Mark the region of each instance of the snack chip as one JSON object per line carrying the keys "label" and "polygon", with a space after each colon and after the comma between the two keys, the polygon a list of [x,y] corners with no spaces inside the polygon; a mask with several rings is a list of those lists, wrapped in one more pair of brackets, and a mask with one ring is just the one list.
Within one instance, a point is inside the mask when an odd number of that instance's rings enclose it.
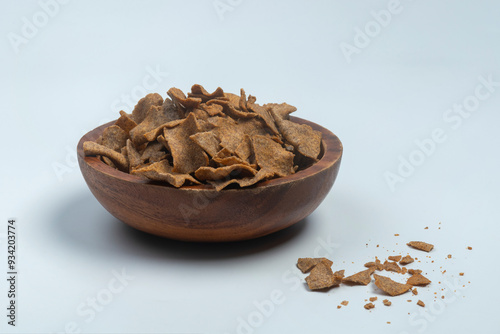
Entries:
{"label": "snack chip", "polygon": [[404,265],[406,265],[414,262],[414,259],[409,255],[408,255],[404,257],[399,261],[399,264]]}
{"label": "snack chip", "polygon": [[419,273],[417,273],[408,278],[407,283],[408,284],[414,286],[425,286],[431,283],[431,281]]}
{"label": "snack chip", "polygon": [[371,276],[375,270],[374,266],[369,268],[369,269],[359,272],[343,279],[342,282],[344,283],[348,283],[362,285],[368,285],[371,281]]}
{"label": "snack chip", "polygon": [[328,265],[322,261],[314,266],[310,273],[310,275],[305,278],[306,282],[310,290],[317,290],[329,288],[338,285],[338,275],[336,276]]}
{"label": "snack chip", "polygon": [[407,245],[416,249],[424,251],[429,252],[433,249],[434,245],[419,241],[412,241],[408,243],[407,244]]}
{"label": "snack chip", "polygon": [[403,256],[399,255],[397,256],[388,256],[388,260],[396,262],[400,261],[402,257]]}
{"label": "snack chip", "polygon": [[290,122],[289,114],[297,109],[285,103],[258,105],[254,96],[247,95],[242,88],[239,95],[226,93],[219,87],[212,93],[207,92],[201,85],[193,85],[187,97],[182,91],[176,88],[169,89],[164,100],[158,93],[148,94],[139,101],[130,114],[120,110],[120,116],[114,124],[105,129],[96,142],[85,142],[84,151],[86,155],[95,155],[111,167],[158,182],[162,182],[177,187],[187,184],[211,184],[217,191],[234,184],[244,188],[269,179],[286,176],[308,167],[319,158],[321,151],[321,133],[305,125]]}
{"label": "snack chip", "polygon": [[392,296],[395,296],[400,295],[406,292],[412,288],[412,286],[408,284],[403,284],[396,282],[391,279],[387,277],[374,274],[375,281],[375,285],[380,289],[388,294]]}
{"label": "snack chip", "polygon": [[395,262],[385,261],[383,265],[384,266],[384,270],[399,273],[402,271],[398,264]]}
{"label": "snack chip", "polygon": [[297,267],[303,272],[301,273],[306,273],[310,271],[316,265],[321,262],[325,262],[329,268],[333,263],[332,261],[328,259],[323,257],[324,258],[299,258],[297,262]]}

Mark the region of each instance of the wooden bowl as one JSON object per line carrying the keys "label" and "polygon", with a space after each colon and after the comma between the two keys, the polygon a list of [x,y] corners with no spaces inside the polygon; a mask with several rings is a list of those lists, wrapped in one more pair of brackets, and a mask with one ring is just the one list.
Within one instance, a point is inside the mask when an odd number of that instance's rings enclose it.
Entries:
{"label": "wooden bowl", "polygon": [[136,176],[121,172],[105,164],[96,157],[85,157],[83,150],[83,142],[96,140],[106,127],[114,123],[105,124],[91,131],[82,137],[77,146],[79,165],[84,178],[92,193],[105,209],[118,219],[136,229],[152,234],[168,238],[186,241],[211,242],[238,241],[261,237],[288,227],[302,220],[314,211],[324,199],[335,181],[340,165],[343,147],[339,139],[328,130],[314,123],[295,117],[290,118],[295,122],[309,125],[314,129],[320,131],[323,137],[321,159],[313,165],[287,177],[274,179],[259,183],[252,187],[237,189],[225,189],[218,192],[209,185],[200,185],[177,188],[167,185],[155,184]]}

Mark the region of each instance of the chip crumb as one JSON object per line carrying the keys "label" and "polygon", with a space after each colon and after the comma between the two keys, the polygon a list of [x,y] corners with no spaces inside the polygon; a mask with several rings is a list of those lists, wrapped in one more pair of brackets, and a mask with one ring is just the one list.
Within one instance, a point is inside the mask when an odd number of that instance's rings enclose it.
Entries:
{"label": "chip crumb", "polygon": [[402,267],[401,270],[401,274],[406,274],[408,271],[409,270],[405,267]]}
{"label": "chip crumb", "polygon": [[376,301],[378,298],[376,297],[371,297],[368,299],[372,302]]}
{"label": "chip crumb", "polygon": [[428,229],[430,227],[426,227],[423,229]]}
{"label": "chip crumb", "polygon": [[412,300],[407,300],[407,302],[412,302]]}
{"label": "chip crumb", "polygon": [[345,300],[341,302],[342,305],[347,306],[349,303],[349,301]]}
{"label": "chip crumb", "polygon": [[445,299],[445,296],[443,295],[440,297],[443,299]]}
{"label": "chip crumb", "polygon": [[425,303],[423,301],[419,300],[418,299],[417,305],[422,306],[420,307],[425,307]]}
{"label": "chip crumb", "polygon": [[389,321],[387,321],[387,324],[391,324],[391,322]]}
{"label": "chip crumb", "polygon": [[453,255],[449,254],[448,253],[447,258],[452,258],[452,256]]}
{"label": "chip crumb", "polygon": [[472,250],[472,247],[468,246],[467,248],[468,250]]}
{"label": "chip crumb", "polygon": [[416,288],[415,288],[411,290],[413,294],[414,295],[418,295],[418,292]]}
{"label": "chip crumb", "polygon": [[435,247],[431,244],[419,241],[412,241],[408,243],[407,244],[407,245],[416,249],[428,252],[429,252]]}
{"label": "chip crumb", "polygon": [[399,234],[394,234],[394,236],[399,236]]}
{"label": "chip crumb", "polygon": [[339,309],[343,306],[339,305],[338,304],[337,309]]}
{"label": "chip crumb", "polygon": [[460,276],[464,276],[464,272],[460,272],[459,274]]}
{"label": "chip crumb", "polygon": [[368,303],[364,305],[364,308],[368,310],[371,309],[372,309],[376,306],[372,303]]}
{"label": "chip crumb", "polygon": [[418,269],[408,269],[408,273],[412,275],[422,273],[422,270]]}
{"label": "chip crumb", "polygon": [[391,306],[392,304],[392,302],[387,299],[384,299],[383,302],[384,305],[387,306]]}

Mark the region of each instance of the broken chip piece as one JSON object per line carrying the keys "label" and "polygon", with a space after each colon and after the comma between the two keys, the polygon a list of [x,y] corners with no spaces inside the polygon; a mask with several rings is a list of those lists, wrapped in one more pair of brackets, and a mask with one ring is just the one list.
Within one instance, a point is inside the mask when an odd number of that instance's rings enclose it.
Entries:
{"label": "broken chip piece", "polygon": [[408,243],[407,244],[407,245],[416,249],[428,252],[429,252],[435,247],[431,244],[425,243],[426,242],[416,241],[412,241]]}
{"label": "broken chip piece", "polygon": [[329,288],[339,284],[338,275],[334,275],[332,269],[325,262],[321,261],[311,270],[310,275],[305,278],[306,282],[310,290],[319,290]]}
{"label": "broken chip piece", "polygon": [[414,259],[409,255],[405,256],[399,261],[399,264],[404,265],[406,265],[414,262]]}
{"label": "broken chip piece", "polygon": [[408,278],[407,283],[408,284],[414,286],[425,286],[431,283],[431,281],[419,273],[417,273]]}
{"label": "broken chip piece", "polygon": [[303,273],[307,273],[308,272],[315,266],[321,262],[325,262],[330,268],[333,263],[332,261],[328,259],[323,257],[324,258],[299,258],[297,262],[297,266]]}
{"label": "broken chip piece", "polygon": [[400,295],[406,292],[412,288],[412,286],[408,284],[403,284],[396,282],[391,279],[387,277],[374,274],[375,281],[375,285],[380,289],[388,294],[392,296]]}
{"label": "broken chip piece", "polygon": [[371,281],[371,276],[375,270],[374,266],[369,268],[369,269],[359,272],[343,279],[342,282],[344,283],[348,282],[347,283],[363,285],[368,285]]}

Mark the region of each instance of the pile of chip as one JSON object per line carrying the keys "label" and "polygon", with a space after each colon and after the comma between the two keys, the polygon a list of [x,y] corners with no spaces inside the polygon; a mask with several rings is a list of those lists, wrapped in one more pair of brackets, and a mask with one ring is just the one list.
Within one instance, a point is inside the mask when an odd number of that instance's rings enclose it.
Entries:
{"label": "pile of chip", "polygon": [[210,94],[200,85],[192,85],[191,92],[186,96],[179,88],[170,88],[167,93],[170,98],[163,99],[158,93],[149,94],[138,102],[131,114],[120,111],[121,116],[113,125],[106,128],[96,142],[84,142],[84,151],[87,156],[98,156],[105,163],[124,172],[140,176],[155,182],[159,182],[178,187],[185,185],[212,184],[218,191],[230,185],[242,187],[252,186],[260,181],[286,176],[308,167],[319,159],[321,152],[321,133],[304,124],[299,124],[290,120],[289,114],[297,109],[285,103],[257,105],[255,96],[247,96],[242,88],[239,95],[225,93],[220,87]]}

